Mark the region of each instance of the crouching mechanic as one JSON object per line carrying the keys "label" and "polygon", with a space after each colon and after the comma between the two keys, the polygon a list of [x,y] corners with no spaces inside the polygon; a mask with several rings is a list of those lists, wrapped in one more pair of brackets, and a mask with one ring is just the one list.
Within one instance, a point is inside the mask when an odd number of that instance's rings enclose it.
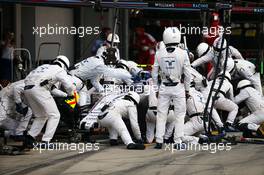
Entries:
{"label": "crouching mechanic", "polygon": [[92,85],[98,92],[102,92],[104,91],[104,87],[99,83],[100,78],[104,75],[114,78],[120,79],[124,81],[128,84],[132,82],[130,73],[127,71],[123,69],[117,68],[112,68],[105,65],[105,60],[98,56],[95,56],[87,58],[86,59],[74,65],[74,69],[70,71],[70,74],[75,76],[82,80],[83,81],[90,80]]}
{"label": "crouching mechanic", "polygon": [[52,64],[45,64],[38,67],[34,70],[30,72],[30,73],[25,79],[25,83],[24,94],[29,105],[32,110],[35,117],[36,117],[28,133],[27,137],[28,145],[31,146],[32,142],[34,142],[35,138],[41,131],[47,120],[46,130],[42,138],[43,145],[48,142],[52,139],[58,125],[60,118],[60,114],[56,104],[51,94],[52,86],[58,82],[61,83],[68,95],[68,96],[72,96],[74,94],[75,88],[69,76],[66,71],[69,67],[70,63],[67,57],[60,55],[54,60]]}
{"label": "crouching mechanic", "polygon": [[[123,81],[124,82],[128,85],[132,84],[132,80],[130,80],[122,78],[122,74],[124,75],[125,72],[129,72],[131,75],[129,76],[133,76],[135,75],[140,71],[136,63],[131,61],[121,60],[120,57],[119,50],[117,46],[120,42],[119,37],[117,34],[113,35],[114,34],[109,34],[106,41],[105,45],[104,45],[98,49],[96,56],[97,56],[103,59],[105,64],[108,67],[112,69],[115,68],[122,68],[120,69],[115,69],[120,71],[119,76],[113,76],[109,73],[103,74],[102,81],[103,86],[105,87],[105,91],[106,93],[110,93],[115,92],[120,93],[122,90],[119,85],[123,85]],[[112,40],[113,38],[113,47],[111,46]],[[122,73],[121,70],[121,69],[124,69]]]}
{"label": "crouching mechanic", "polygon": [[224,125],[225,129],[225,131],[236,131],[233,125],[234,122],[237,114],[238,112],[238,106],[232,101],[234,101],[234,97],[233,86],[231,82],[231,75],[227,72],[226,71],[224,76],[222,71],[218,76],[213,90],[212,96],[215,96],[216,93],[218,88],[220,85],[221,81],[223,81],[221,88],[218,94],[217,93],[217,98],[215,101],[214,106],[215,108],[221,110],[226,111],[228,112],[228,116],[226,121]]}
{"label": "crouching mechanic", "polygon": [[24,101],[23,93],[25,84],[24,85],[24,80],[20,80],[11,84],[4,88],[0,91],[0,127],[8,130],[10,135],[16,140],[22,140],[23,138],[23,132],[26,130],[31,117],[32,117],[32,112],[30,108],[28,108]]}
{"label": "crouching mechanic", "polygon": [[[152,75],[155,85],[159,84],[158,83],[158,73],[160,68],[161,74],[161,84],[159,88],[159,92],[157,110],[156,135],[156,149],[162,149],[162,145],[164,137],[168,111],[172,99],[173,100],[175,121],[175,129],[174,136],[175,148],[178,149],[181,144],[182,140],[181,139],[184,134],[184,120],[186,112],[186,95],[188,96],[190,85],[191,75],[189,71],[190,67],[190,64],[187,52],[184,50],[178,47],[181,39],[181,33],[177,27],[170,27],[165,29],[163,33],[163,41],[166,46],[167,47],[156,52],[154,66],[152,71]],[[181,83],[182,75],[184,75],[184,83],[185,84]]]}
{"label": "crouching mechanic", "polygon": [[234,62],[229,62],[227,63],[232,65],[231,66],[227,65],[228,67],[232,67],[231,71],[230,69],[230,74],[236,79],[245,79],[249,80],[254,87],[254,88],[260,92],[261,96],[263,96],[262,87],[261,82],[260,73],[256,71],[256,66],[252,63],[251,62],[246,60],[237,59],[232,61]]}
{"label": "crouching mechanic", "polygon": [[208,125],[207,121],[204,121],[203,116],[205,105],[206,101],[201,92],[200,92],[194,89],[196,88],[191,87],[190,90],[190,96],[187,100],[186,104],[187,108],[187,113],[189,117],[189,121],[187,121],[184,125],[184,137],[181,139],[186,143],[197,144],[199,140],[199,138],[194,136],[193,135],[204,130],[204,122],[206,122],[206,126]]}
{"label": "crouching mechanic", "polygon": [[[189,97],[187,100],[187,112],[189,116],[193,114],[194,113],[200,113],[201,109],[197,108],[196,107],[196,106],[200,106],[201,107],[203,102],[206,101],[207,101],[208,96],[211,86],[212,82],[208,82],[206,78],[201,75],[201,74],[192,68],[190,70],[193,78],[191,84],[190,92],[190,96],[192,100],[191,101]],[[207,112],[210,113],[212,107],[212,118],[215,124],[218,128],[221,134],[224,130],[224,125],[218,113],[214,107],[213,108],[211,102],[209,102],[209,106],[208,107]],[[212,97],[211,95],[210,101],[212,101]],[[196,109],[191,109],[194,108]],[[194,90],[193,88],[194,86]],[[201,95],[200,93],[201,91]]]}
{"label": "crouching mechanic", "polygon": [[249,80],[243,80],[239,82],[237,87],[239,91],[239,93],[235,98],[234,100],[236,104],[239,104],[244,101],[251,113],[250,115],[246,117],[239,121],[239,127],[243,132],[243,136],[246,137],[251,137],[253,136],[251,131],[253,131],[257,132],[257,135],[264,137],[264,131],[262,127],[260,127],[261,123],[263,123],[264,121],[264,102],[261,95],[260,96],[260,92],[255,89]]}
{"label": "crouching mechanic", "polygon": [[[140,150],[145,149],[145,147],[142,140],[141,135],[140,129],[138,123],[137,108],[138,102],[139,104],[140,99],[139,95],[137,93],[130,91],[124,98],[120,99],[118,99],[114,102],[107,105],[106,105],[101,109],[102,113],[98,115],[99,122],[102,126],[107,127],[109,132],[110,142],[113,146],[117,142],[118,136],[121,136],[121,138],[125,145],[127,145],[127,149],[135,149]],[[137,140],[137,143],[134,143],[123,120],[122,121],[122,117],[127,118],[131,121],[130,122],[133,133]]]}
{"label": "crouching mechanic", "polygon": [[[190,90],[190,97],[188,98],[186,103],[187,107],[187,113],[189,117],[189,121],[186,122],[184,126],[184,136],[181,140],[186,143],[195,144],[202,143],[208,140],[208,137],[203,136],[203,137],[198,138],[200,137],[193,136],[203,131],[204,131],[204,127],[208,127],[208,119],[206,116],[204,119],[204,112],[206,101],[206,100],[202,94],[202,93],[198,91],[191,87]],[[219,132],[219,134],[216,138],[222,137],[226,134],[223,131],[223,124],[214,121],[220,120],[218,113],[214,110],[213,109],[212,118],[218,128]],[[209,113],[210,108],[207,112]]]}

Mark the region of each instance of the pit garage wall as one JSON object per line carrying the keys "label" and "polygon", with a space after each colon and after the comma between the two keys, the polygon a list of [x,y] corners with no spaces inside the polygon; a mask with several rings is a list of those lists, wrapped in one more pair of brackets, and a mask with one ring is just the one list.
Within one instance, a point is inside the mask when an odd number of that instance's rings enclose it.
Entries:
{"label": "pit garage wall", "polygon": [[[84,37],[80,37],[72,35],[46,35],[41,37],[37,35],[33,35],[33,27],[40,27],[48,25],[69,27],[73,26],[78,27],[78,26],[85,27],[93,27],[93,28],[98,26],[100,30],[104,27],[108,27],[113,28],[114,14],[115,13],[114,9],[105,10],[102,13],[91,8],[83,7],[72,9],[74,8],[43,7],[45,6],[31,6],[16,4],[15,7],[15,31],[16,35],[17,47],[27,48],[31,53],[33,62],[37,59],[38,53],[39,45],[44,42],[61,42],[61,51],[60,53],[65,55],[71,59],[71,63],[78,61],[87,57],[91,56],[91,48],[94,42],[100,35],[85,35]],[[121,44],[119,46],[121,53],[122,58],[127,59],[128,57],[128,12],[123,12],[123,10],[120,14],[120,23],[118,31],[117,31],[119,35],[121,40]],[[46,58],[53,59],[57,52],[57,47],[45,47],[41,52],[40,57],[45,59]]]}
{"label": "pit garage wall", "polygon": [[[40,27],[45,26],[47,27],[48,25],[56,27],[56,26],[69,27],[69,28],[73,26],[73,17],[74,13],[73,9],[66,8],[44,7],[36,7],[35,12],[35,27]],[[36,57],[37,59],[38,53],[38,49],[41,43],[46,42],[58,42],[62,45],[61,46],[60,54],[67,56],[71,61],[72,65],[73,64],[74,56],[74,35],[66,34],[55,34],[51,35],[45,35],[41,37],[37,35],[35,35],[35,39]],[[39,57],[42,59],[53,59],[57,55],[57,51],[58,47],[53,45],[54,46],[50,45],[48,47],[47,45],[42,47],[44,49],[41,49]]]}
{"label": "pit garage wall", "polygon": [[[40,27],[49,25],[53,26],[57,25],[58,26],[70,27],[73,26],[74,20],[74,10],[70,8],[45,7],[20,5],[18,3],[15,7],[15,23],[16,43],[17,47],[27,48],[31,53],[33,63],[37,60],[39,45],[44,42],[57,42],[61,43],[61,49],[60,53],[66,55],[70,60],[72,64],[74,60],[74,35],[46,35],[41,37],[37,35],[33,35],[33,27]],[[51,46],[47,47],[43,47],[41,51],[40,57],[43,58],[53,59],[57,54],[57,47]]]}

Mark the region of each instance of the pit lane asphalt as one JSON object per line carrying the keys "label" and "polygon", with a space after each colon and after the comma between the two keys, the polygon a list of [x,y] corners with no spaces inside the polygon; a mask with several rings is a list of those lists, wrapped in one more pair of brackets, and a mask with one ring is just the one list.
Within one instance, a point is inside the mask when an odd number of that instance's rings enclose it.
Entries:
{"label": "pit lane asphalt", "polygon": [[232,145],[230,151],[221,151],[219,150],[215,153],[209,153],[213,151],[202,150],[198,151],[193,150],[183,151],[172,151],[167,149],[157,150],[153,149],[154,145],[150,145],[144,150],[127,150],[124,145],[113,147],[111,147],[106,144],[100,144],[100,149],[97,151],[91,151],[80,154],[75,151],[45,151],[40,154],[39,151],[34,151],[32,150],[24,155],[14,156],[0,156],[0,174],[7,175],[19,175],[23,174],[32,175],[54,175],[88,175],[135,175],[139,174],[158,175],[160,174],[165,175],[242,175],[264,175],[264,170],[263,164],[264,160],[264,145],[250,144],[244,144]]}

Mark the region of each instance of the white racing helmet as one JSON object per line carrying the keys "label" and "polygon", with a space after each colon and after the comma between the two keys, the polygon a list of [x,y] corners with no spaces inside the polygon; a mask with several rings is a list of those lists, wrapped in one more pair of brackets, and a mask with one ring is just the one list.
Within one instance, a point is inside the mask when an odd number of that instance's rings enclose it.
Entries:
{"label": "white racing helmet", "polygon": [[[120,43],[120,40],[118,35],[116,34],[115,34],[113,39],[113,43]],[[107,37],[107,41],[111,43],[112,42],[112,38],[113,34],[111,32]]]}
{"label": "white racing helmet", "polygon": [[70,66],[70,64],[69,60],[66,56],[62,55],[58,55],[60,56],[57,56],[55,60],[54,59],[53,63],[56,63],[60,65],[60,67],[61,67],[66,70],[68,70]]}
{"label": "white racing helmet", "polygon": [[246,60],[242,60],[238,59],[240,60],[234,60],[234,62],[236,66],[236,68],[239,72],[243,70],[246,70],[252,73],[255,73],[256,71],[256,66],[252,63]]}
{"label": "white racing helmet", "polygon": [[245,79],[246,80],[242,80],[238,83],[237,88],[240,89],[250,86],[252,86],[251,82],[250,81]]}
{"label": "white racing helmet", "polygon": [[163,33],[163,41],[165,45],[170,44],[176,44],[180,43],[181,39],[181,33],[177,27],[169,27],[165,29]]}
{"label": "white racing helmet", "polygon": [[130,91],[127,96],[128,98],[129,96],[129,100],[130,99],[137,105],[138,105],[140,101],[140,97],[139,94],[133,91]]}
{"label": "white racing helmet", "polygon": [[210,50],[210,46],[206,43],[203,42],[198,45],[196,50],[198,58],[199,57],[201,57],[207,54]]}
{"label": "white racing helmet", "polygon": [[[213,45],[213,47],[214,51],[219,52],[224,50],[224,48],[225,50],[227,46],[227,42],[224,38],[224,40],[221,38],[223,37],[219,37],[215,39]],[[223,41],[223,45],[222,43],[222,39]],[[221,48],[221,44],[222,46]]]}

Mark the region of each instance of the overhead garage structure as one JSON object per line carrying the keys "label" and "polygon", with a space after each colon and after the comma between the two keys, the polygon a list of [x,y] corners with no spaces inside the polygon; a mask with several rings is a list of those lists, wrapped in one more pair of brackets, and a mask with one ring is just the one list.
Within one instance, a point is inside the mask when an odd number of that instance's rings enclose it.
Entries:
{"label": "overhead garage structure", "polygon": [[[230,3],[227,1],[199,1],[166,2],[162,1],[127,1],[121,0],[117,1],[101,0],[96,1],[78,0],[65,0],[61,1],[51,0],[22,0],[18,1],[4,0],[1,4],[1,25],[0,29],[2,39],[5,32],[10,30],[16,33],[16,43],[17,47],[21,47],[28,48],[33,56],[37,58],[39,43],[46,42],[58,42],[62,43],[61,52],[65,52],[68,57],[72,58],[72,62],[90,55],[90,49],[93,42],[99,35],[88,35],[81,38],[77,36],[65,36],[47,37],[45,36],[40,38],[32,35],[32,26],[52,25],[81,26],[99,27],[101,28],[105,26],[112,27],[114,14],[114,8],[120,9],[118,31],[122,41],[120,47],[122,57],[126,59],[134,59],[135,55],[130,52],[129,48],[134,36],[134,29],[137,25],[145,27],[147,32],[154,35],[158,41],[161,40],[159,33],[165,27],[161,25],[180,24],[203,26],[208,26],[210,19],[210,12],[226,9],[230,9],[232,16],[232,28],[231,45],[235,45],[248,58],[255,62],[260,63],[263,57],[263,45],[260,41],[263,37],[263,21],[264,7],[263,3],[257,3],[245,1]],[[189,43],[189,49],[193,51],[201,38],[201,36],[195,35],[198,40]],[[50,57],[54,53],[50,52]]]}

